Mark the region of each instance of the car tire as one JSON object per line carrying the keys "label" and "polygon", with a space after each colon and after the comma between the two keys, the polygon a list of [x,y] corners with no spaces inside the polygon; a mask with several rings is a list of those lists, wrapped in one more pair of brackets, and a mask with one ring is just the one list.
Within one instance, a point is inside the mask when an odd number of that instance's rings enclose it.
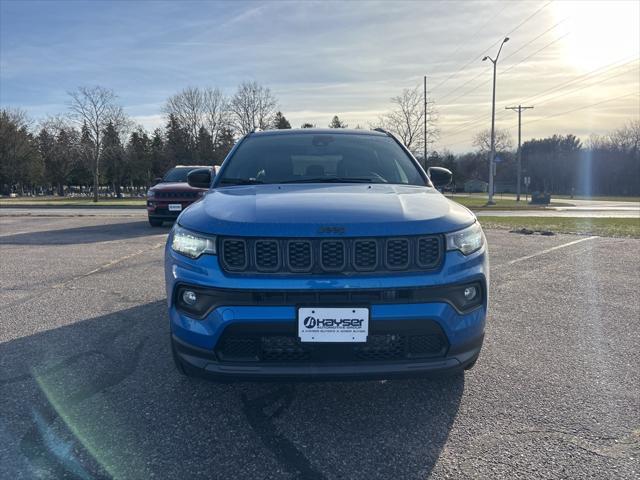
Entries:
{"label": "car tire", "polygon": [[163,220],[162,220],[150,218],[148,220],[150,225],[153,227],[161,227],[163,223]]}

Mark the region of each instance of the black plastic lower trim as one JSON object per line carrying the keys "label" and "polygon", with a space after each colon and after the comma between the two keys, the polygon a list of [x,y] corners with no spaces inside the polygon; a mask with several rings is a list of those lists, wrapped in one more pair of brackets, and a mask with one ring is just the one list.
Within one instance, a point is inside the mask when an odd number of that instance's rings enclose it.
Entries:
{"label": "black plastic lower trim", "polygon": [[[483,305],[486,297],[486,290],[484,282],[476,280],[463,283],[431,287],[411,287],[380,289],[301,290],[250,290],[207,288],[197,287],[185,284],[177,284],[174,291],[174,302],[179,310],[197,319],[203,319],[216,308],[224,306],[266,306],[309,305],[314,306],[329,305],[333,306],[346,305],[397,304],[426,303],[440,302],[450,304],[459,314],[465,314]],[[182,301],[181,292],[185,290],[195,291],[198,299],[194,305],[188,305]],[[477,296],[471,301],[465,301],[463,294],[464,288],[474,286],[478,288]]]}

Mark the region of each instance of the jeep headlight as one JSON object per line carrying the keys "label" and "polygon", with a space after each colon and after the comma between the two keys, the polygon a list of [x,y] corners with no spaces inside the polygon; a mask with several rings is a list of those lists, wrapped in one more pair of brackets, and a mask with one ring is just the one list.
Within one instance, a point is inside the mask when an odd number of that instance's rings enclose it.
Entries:
{"label": "jeep headlight", "polygon": [[476,221],[474,224],[464,229],[446,234],[446,238],[447,250],[458,250],[465,255],[468,255],[480,249],[484,243],[484,235],[480,224]]}
{"label": "jeep headlight", "polygon": [[188,230],[176,224],[173,231],[173,236],[171,246],[172,250],[188,257],[195,259],[204,254],[216,254],[216,241],[215,236],[209,236]]}

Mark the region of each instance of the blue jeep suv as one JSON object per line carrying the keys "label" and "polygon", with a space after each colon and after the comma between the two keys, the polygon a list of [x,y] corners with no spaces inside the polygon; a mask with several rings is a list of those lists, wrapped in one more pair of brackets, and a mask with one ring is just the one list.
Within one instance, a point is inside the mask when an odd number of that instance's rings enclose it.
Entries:
{"label": "blue jeep suv", "polygon": [[472,367],[478,358],[483,341],[488,302],[488,253],[484,234],[475,216],[466,208],[445,198],[433,187],[450,183],[451,171],[433,166],[426,173],[408,150],[393,135],[381,130],[306,129],[257,132],[246,135],[234,146],[214,179],[206,168],[189,174],[190,185],[209,188],[203,199],[181,212],[168,238],[165,255],[165,272],[173,357],[180,373],[217,379],[253,379],[382,378],[458,372]]}

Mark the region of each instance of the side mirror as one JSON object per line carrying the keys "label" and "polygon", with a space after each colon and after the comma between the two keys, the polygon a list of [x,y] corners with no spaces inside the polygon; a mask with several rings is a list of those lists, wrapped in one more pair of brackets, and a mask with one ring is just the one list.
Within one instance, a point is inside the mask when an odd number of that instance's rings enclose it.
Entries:
{"label": "side mirror", "polygon": [[162,178],[160,177],[158,177],[154,179],[154,181],[153,185],[157,185],[158,183],[162,182]]}
{"label": "side mirror", "polygon": [[428,175],[435,187],[442,187],[450,184],[452,180],[453,176],[452,172],[446,168],[440,167],[430,167],[427,171]]}
{"label": "side mirror", "polygon": [[202,168],[193,170],[188,174],[187,179],[189,186],[196,188],[208,189],[210,186],[212,178],[211,174],[211,170],[207,168]]}

